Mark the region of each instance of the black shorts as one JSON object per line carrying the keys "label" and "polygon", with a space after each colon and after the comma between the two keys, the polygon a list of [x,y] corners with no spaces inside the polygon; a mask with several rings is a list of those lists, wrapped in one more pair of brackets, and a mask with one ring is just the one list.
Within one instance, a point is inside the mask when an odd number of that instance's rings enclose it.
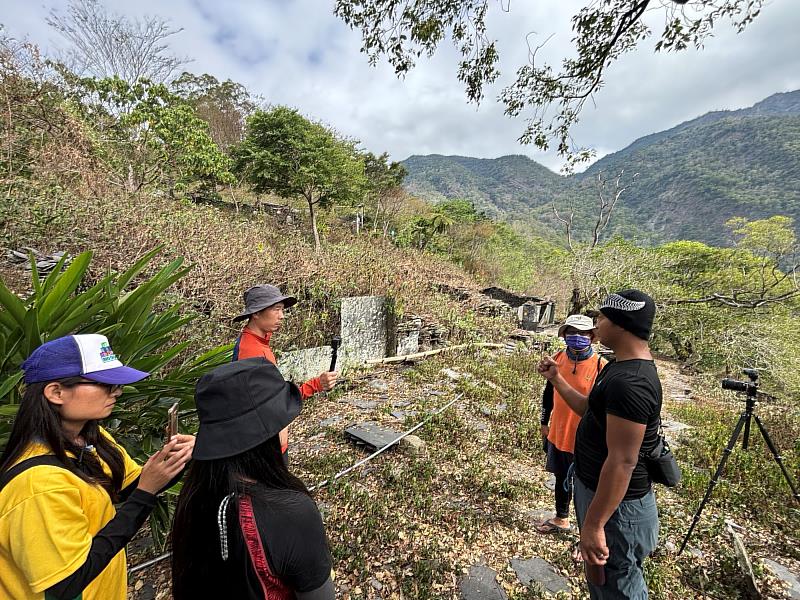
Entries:
{"label": "black shorts", "polygon": [[574,455],[568,452],[562,451],[555,447],[552,443],[548,441],[548,445],[546,463],[546,470],[560,477],[566,477],[568,471],[574,459]]}

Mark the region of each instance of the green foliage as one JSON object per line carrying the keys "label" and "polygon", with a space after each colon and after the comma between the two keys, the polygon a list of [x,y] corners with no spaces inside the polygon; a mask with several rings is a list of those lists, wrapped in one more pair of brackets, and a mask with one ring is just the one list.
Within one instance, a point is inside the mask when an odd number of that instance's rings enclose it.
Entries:
{"label": "green foliage", "polygon": [[398,232],[393,241],[402,247],[410,247],[428,251],[444,256],[488,284],[496,284],[521,291],[531,290],[541,278],[560,271],[562,263],[566,260],[566,253],[562,248],[543,239],[520,234],[507,224],[491,219],[477,209],[472,202],[464,199],[454,199],[441,202],[432,207],[414,211],[405,221],[398,223]]}
{"label": "green foliage", "polygon": [[[146,279],[140,277],[161,249],[155,248],[122,273],[109,273],[90,285],[86,285],[92,252],[83,252],[66,265],[66,256],[47,277],[40,280],[33,259],[31,282],[32,292],[22,299],[0,282],[0,376],[3,382],[0,387],[4,418],[0,422],[0,442],[5,443],[10,427],[10,417],[14,415],[21,397],[21,364],[32,351],[46,341],[75,333],[98,333],[108,336],[116,352],[126,364],[151,373],[155,376],[128,387],[114,414],[115,428],[130,436],[130,440],[141,445],[133,454],[141,457],[160,442],[167,396],[180,399],[184,407],[192,406],[194,380],[200,372],[225,360],[227,347],[219,348],[189,361],[181,359],[187,349],[187,343],[173,344],[173,337],[182,327],[194,319],[193,315],[182,315],[179,304],[155,307],[166,290],[189,272],[180,258],[171,262]],[[147,419],[151,412],[155,419]]]}
{"label": "green foliage", "polygon": [[185,72],[170,84],[175,94],[189,102],[194,108],[198,116],[208,123],[211,137],[218,146],[224,150],[241,141],[244,133],[245,119],[257,109],[255,100],[244,86],[229,79],[221,82],[210,74],[197,75]]}
{"label": "green foliage", "polygon": [[[35,348],[49,340],[75,333],[99,333],[108,336],[115,351],[127,365],[152,373],[151,377],[126,387],[106,425],[133,456],[142,461],[161,446],[167,408],[177,399],[183,412],[194,407],[194,385],[201,374],[230,359],[231,346],[217,347],[194,358],[183,358],[189,350],[186,343],[173,344],[176,333],[195,317],[182,315],[180,303],[165,307],[161,302],[165,291],[189,272],[180,259],[174,260],[148,278],[141,276],[161,249],[157,248],[144,255],[125,272],[107,274],[91,285],[87,283],[92,252],[78,254],[67,267],[65,257],[47,278],[40,280],[32,258],[32,293],[20,299],[0,280],[0,434],[0,448],[5,446],[21,398],[22,376],[20,365]],[[162,504],[151,519],[151,530],[162,548],[169,521],[169,506]]]}
{"label": "green foliage", "polygon": [[389,157],[387,153],[377,156],[370,152],[366,152],[363,156],[365,171],[369,193],[378,196],[393,188],[401,186],[407,174],[406,168],[399,162],[389,162]]}
{"label": "green foliage", "polygon": [[743,215],[751,219],[765,219],[775,214],[787,215],[800,225],[800,198],[797,193],[800,168],[800,146],[792,141],[800,138],[800,114],[797,109],[798,91],[769,97],[751,108],[728,112],[710,113],[671,129],[643,137],[622,150],[601,159],[583,173],[564,178],[523,156],[506,156],[491,160],[462,157],[413,156],[403,162],[409,172],[405,186],[413,193],[434,203],[447,198],[466,198],[489,216],[515,223],[525,222],[536,235],[553,240],[563,227],[553,216],[552,205],[575,207],[580,236],[587,234],[586,224],[594,223],[597,203],[596,176],[601,173],[639,174],[619,203],[603,239],[618,235],[650,244],[684,239],[725,247],[734,241],[726,224],[729,219]]}
{"label": "green foliage", "polygon": [[154,185],[166,185],[173,193],[186,193],[194,183],[202,188],[213,188],[216,184],[233,182],[229,159],[211,139],[207,122],[198,117],[192,105],[170,92],[166,86],[139,79],[134,85],[116,77],[104,79],[75,78],[65,73],[77,110],[96,131],[95,138],[101,158],[131,191]]}
{"label": "green foliage", "polygon": [[[554,141],[559,153],[573,162],[588,159],[591,153],[573,147],[569,130],[578,122],[585,101],[603,85],[605,69],[626,53],[636,50],[640,42],[651,35],[651,29],[641,20],[646,9],[664,11],[667,24],[656,43],[656,50],[682,51],[691,44],[699,49],[722,17],[730,20],[737,31],[742,31],[759,13],[764,0],[706,0],[690,11],[677,10],[670,1],[657,8],[648,0],[607,0],[588,3],[572,16],[574,55],[562,59],[560,71],[547,62],[530,60],[516,70],[516,81],[502,91],[500,98],[508,115],[517,116],[529,109],[532,113],[520,140],[546,151]],[[334,12],[350,26],[361,31],[362,50],[373,64],[385,56],[400,77],[411,70],[417,58],[424,54],[431,56],[443,40],[449,37],[461,55],[458,65],[458,78],[465,86],[468,100],[477,103],[482,100],[484,85],[494,82],[500,76],[500,59],[495,41],[488,36],[487,25],[490,3],[485,0],[442,0],[438,2],[419,2],[411,4],[378,0],[337,0]],[[531,24],[530,30],[538,29],[537,25]],[[497,2],[498,9],[506,5]]]}
{"label": "green foliage", "polygon": [[800,331],[798,292],[797,282],[779,265],[797,252],[791,220],[776,217],[759,221],[734,220],[731,225],[737,228],[737,246],[733,248],[716,248],[697,242],[674,242],[656,247],[640,247],[618,239],[597,248],[591,259],[597,283],[593,299],[615,289],[637,287],[650,293],[659,305],[653,343],[658,349],[699,368],[735,372],[746,366],[762,369],[766,385],[779,393],[800,394],[800,376],[797,371],[793,341]]}
{"label": "green foliage", "polygon": [[364,161],[356,150],[353,142],[341,138],[321,124],[308,120],[295,110],[280,106],[267,111],[257,111],[248,119],[246,136],[242,143],[234,149],[235,171],[258,193],[273,193],[284,198],[304,198],[308,205],[311,218],[311,225],[317,251],[321,248],[314,207],[318,204],[323,207],[333,204],[352,205],[363,196],[367,182],[364,172]]}

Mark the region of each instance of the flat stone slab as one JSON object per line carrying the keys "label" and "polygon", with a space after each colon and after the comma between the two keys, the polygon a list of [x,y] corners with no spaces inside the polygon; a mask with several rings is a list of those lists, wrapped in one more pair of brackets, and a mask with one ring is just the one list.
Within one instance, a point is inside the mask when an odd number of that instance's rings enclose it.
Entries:
{"label": "flat stone slab", "polygon": [[374,422],[363,422],[346,428],[344,432],[346,436],[358,445],[366,447],[373,450],[377,450],[386,446],[402,434],[400,432],[384,427]]}
{"label": "flat stone slab", "polygon": [[462,600],[507,600],[508,598],[506,593],[498,583],[496,579],[497,575],[495,571],[483,565],[473,565],[469,570],[468,574],[460,580],[459,588]]}
{"label": "flat stone slab", "polygon": [[330,346],[318,347],[287,352],[281,354],[278,364],[279,369],[285,378],[299,384],[328,370],[330,365],[332,350]]}
{"label": "flat stone slab", "polygon": [[516,558],[511,560],[511,565],[515,572],[521,584],[527,586],[533,583],[537,583],[542,586],[545,590],[553,594],[561,592],[571,592],[567,579],[560,575],[556,569],[548,562],[538,557],[533,557],[526,560]]}
{"label": "flat stone slab", "polygon": [[404,420],[408,417],[415,417],[419,412],[412,410],[408,411],[398,410],[390,413],[393,417],[399,420]]}
{"label": "flat stone slab", "polygon": [[383,392],[387,391],[389,388],[388,384],[384,381],[376,379],[369,381],[368,386],[372,389]]}
{"label": "flat stone slab", "polygon": [[357,399],[353,399],[348,403],[355,407],[362,410],[371,410],[375,409],[378,405],[377,401]]}
{"label": "flat stone slab", "polygon": [[764,559],[764,563],[774,571],[777,577],[787,585],[786,594],[792,600],[800,600],[800,580],[796,574],[781,564],[771,559]]}
{"label": "flat stone slab", "polygon": [[338,415],[333,416],[320,421],[319,425],[323,427],[330,427],[335,425],[342,420],[342,416]]}
{"label": "flat stone slab", "polygon": [[525,514],[526,518],[534,525],[538,525],[544,521],[555,517],[555,513],[553,510],[543,509],[534,509],[529,511]]}

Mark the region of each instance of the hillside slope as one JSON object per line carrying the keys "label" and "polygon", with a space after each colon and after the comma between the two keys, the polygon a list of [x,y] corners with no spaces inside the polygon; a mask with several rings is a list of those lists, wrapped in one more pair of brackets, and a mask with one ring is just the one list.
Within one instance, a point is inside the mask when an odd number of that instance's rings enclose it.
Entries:
{"label": "hillside slope", "polygon": [[734,215],[757,219],[781,213],[790,216],[800,225],[800,94],[799,90],[772,96],[746,109],[712,112],[664,131],[640,138],[622,150],[604,157],[583,173],[567,177],[560,176],[524,156],[506,156],[495,159],[480,159],[452,156],[413,156],[403,162],[409,172],[407,187],[411,192],[433,201],[456,197],[469,199],[488,214],[510,220],[552,226],[554,222],[549,205],[553,202],[564,205],[572,201],[587,220],[596,202],[596,176],[600,171],[612,176],[624,170],[628,175],[638,173],[637,181],[622,198],[619,211],[608,233],[620,233],[654,241],[688,239],[723,245],[730,241],[724,223]]}

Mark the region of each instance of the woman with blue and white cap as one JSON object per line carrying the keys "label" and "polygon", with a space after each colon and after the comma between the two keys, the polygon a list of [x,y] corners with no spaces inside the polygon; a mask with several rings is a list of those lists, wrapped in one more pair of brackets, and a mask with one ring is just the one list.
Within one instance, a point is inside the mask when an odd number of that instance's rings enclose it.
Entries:
{"label": "woman with blue and white cap", "polygon": [[105,335],[89,334],[61,337],[39,346],[22,365],[26,387],[0,467],[0,598],[24,599],[79,598],[83,600],[124,600],[127,590],[125,547],[145,521],[155,505],[155,495],[178,480],[194,448],[194,436],[176,435],[140,467],[98,422],[110,415],[123,386],[145,378],[149,374],[123,365],[114,354]]}

